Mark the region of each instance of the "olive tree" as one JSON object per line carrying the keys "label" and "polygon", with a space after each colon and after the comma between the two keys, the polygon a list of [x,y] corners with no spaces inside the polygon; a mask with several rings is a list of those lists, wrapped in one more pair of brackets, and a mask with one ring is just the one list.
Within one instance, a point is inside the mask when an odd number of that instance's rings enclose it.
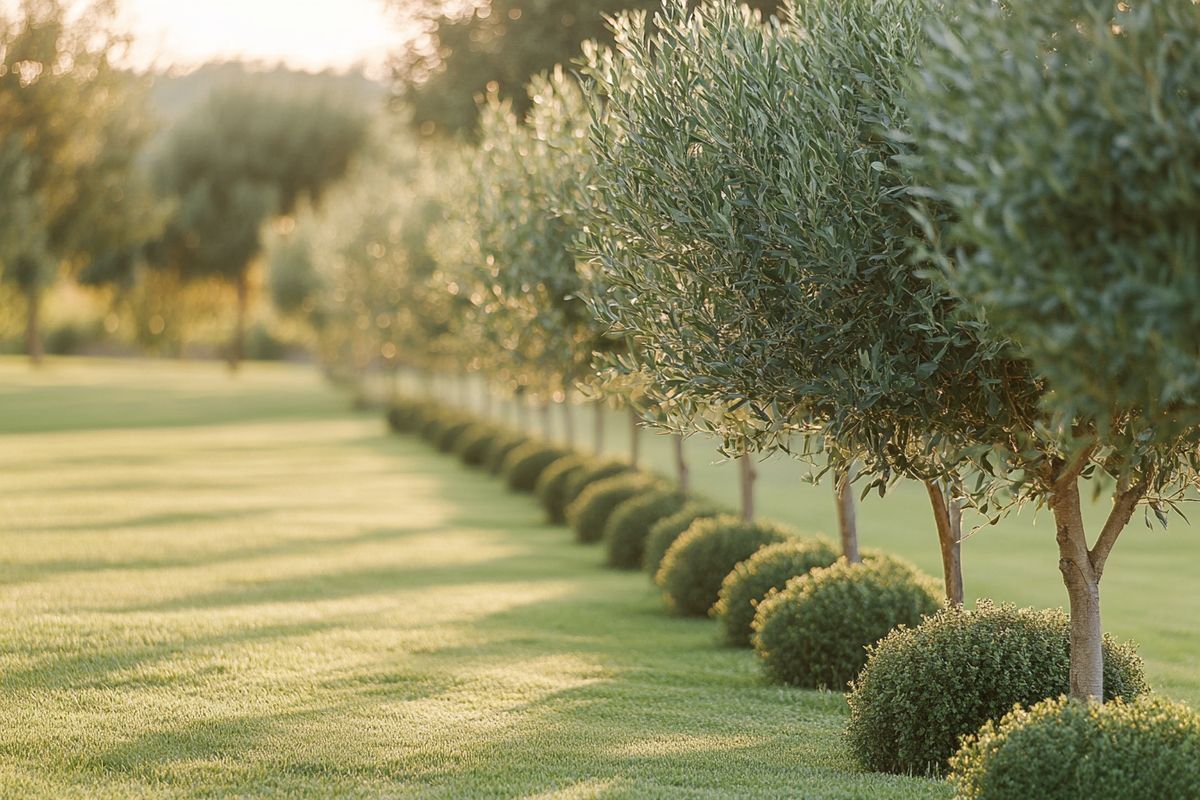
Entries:
{"label": "olive tree", "polygon": [[236,298],[236,322],[229,353],[230,363],[235,369],[241,359],[250,300],[249,272],[264,247],[263,228],[270,221],[293,213],[304,203],[317,203],[328,188],[344,176],[367,139],[368,119],[361,109],[331,97],[270,91],[232,83],[215,90],[209,98],[172,128],[156,160],[157,179],[164,193],[175,200],[175,212],[168,221],[159,251],[164,266],[176,269],[188,277],[218,277],[233,285]]}
{"label": "olive tree", "polygon": [[616,50],[590,49],[588,72],[612,122],[593,126],[603,223],[587,242],[611,289],[596,309],[637,341],[668,398],[726,438],[727,446],[789,452],[811,458],[822,448],[832,467],[844,470],[857,460],[870,488],[884,489],[901,476],[923,480],[930,493],[950,601],[962,602],[959,540],[944,480],[957,476],[963,447],[976,442],[972,431],[994,407],[1027,407],[1038,394],[1021,363],[1011,363],[977,320],[960,318],[956,301],[913,266],[909,242],[923,232],[906,207],[908,185],[896,159],[904,149],[884,129],[906,125],[900,98],[904,77],[915,61],[932,5],[921,0],[843,3],[819,0],[784,7],[783,20],[765,24],[748,10],[710,2],[690,12],[685,3],[671,1],[651,23],[638,13],[616,19]]}
{"label": "olive tree", "polygon": [[115,11],[109,3],[74,4],[60,0],[24,0],[16,8],[0,9],[0,175],[6,194],[5,222],[0,227],[0,275],[19,289],[26,302],[26,349],[33,361],[41,360],[40,311],[42,291],[62,271],[77,272],[91,263],[154,233],[155,214],[145,212],[146,187],[140,179],[138,160],[151,131],[146,105],[147,80],[114,67],[129,41],[117,28]]}
{"label": "olive tree", "polygon": [[[1007,436],[993,438],[987,467],[997,478],[983,486],[985,498],[1047,504],[1055,521],[1059,563],[1071,606],[1071,695],[1099,699],[1103,691],[1100,581],[1112,549],[1140,502],[1166,522],[1165,509],[1196,484],[1200,438],[1200,121],[1200,7],[1191,0],[1099,4],[1085,0],[971,0],[931,27],[931,41],[913,81],[907,105],[915,148],[910,164],[929,202],[919,210],[938,246],[933,253],[951,287],[1032,360],[1047,389],[1039,417],[1006,420]],[[1097,491],[1111,486],[1112,511],[1089,543],[1081,512],[1080,478],[1095,478]]]}

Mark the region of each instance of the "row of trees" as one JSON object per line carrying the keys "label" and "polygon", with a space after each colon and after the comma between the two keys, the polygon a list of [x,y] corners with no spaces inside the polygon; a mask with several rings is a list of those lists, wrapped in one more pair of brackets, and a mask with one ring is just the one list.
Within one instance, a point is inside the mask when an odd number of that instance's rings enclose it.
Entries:
{"label": "row of trees", "polygon": [[[436,352],[501,384],[551,396],[575,385],[636,399],[643,421],[678,433],[715,432],[729,455],[786,452],[835,475],[835,484],[882,492],[902,478],[920,480],[928,491],[950,602],[963,601],[957,511],[966,506],[992,520],[1025,503],[1051,511],[1072,623],[1071,693],[1078,697],[1102,697],[1100,583],[1107,559],[1139,504],[1162,519],[1196,482],[1200,443],[1197,302],[1200,204],[1200,8],[1189,0],[1111,6],[1080,0],[976,0],[948,10],[932,0],[787,3],[775,18],[724,3],[668,1],[657,14],[623,13],[612,24],[611,45],[585,45],[576,78],[559,68],[530,85],[525,118],[495,94],[484,102],[477,145],[459,149],[437,192],[445,216],[430,233],[434,266],[421,272],[409,313],[443,314]],[[1083,522],[1081,484],[1113,500],[1102,528],[1089,537]],[[439,291],[466,303],[425,305]]]}
{"label": "row of trees", "polygon": [[119,296],[128,296],[148,271],[173,277],[172,287],[215,278],[233,287],[239,312],[228,355],[234,365],[241,359],[249,294],[247,275],[263,249],[263,227],[304,205],[318,203],[325,190],[343,177],[367,141],[370,122],[363,108],[320,93],[228,84],[165,131],[157,131],[148,100],[152,78],[120,68],[129,40],[116,26],[114,6],[104,2],[79,8],[65,0],[23,0],[18,9],[0,12],[0,186],[9,202],[0,227],[0,279],[15,285],[26,300],[26,351],[36,362],[42,355],[40,309],[44,288],[64,274],[85,284],[111,286]]}

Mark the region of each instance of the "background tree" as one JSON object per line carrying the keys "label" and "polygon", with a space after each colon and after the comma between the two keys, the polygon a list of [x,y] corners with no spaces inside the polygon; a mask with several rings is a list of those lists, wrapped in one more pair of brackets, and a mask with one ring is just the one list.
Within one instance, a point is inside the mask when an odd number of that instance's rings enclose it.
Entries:
{"label": "background tree", "polygon": [[17,284],[26,301],[26,350],[34,362],[41,358],[40,306],[43,289],[64,269],[72,270],[146,237],[154,215],[144,215],[136,160],[150,132],[145,105],[145,81],[116,69],[112,62],[126,47],[128,38],[115,29],[113,4],[102,2],[80,8],[60,0],[23,0],[16,14],[0,12],[0,52],[4,61],[0,79],[0,171],[12,201],[10,233],[0,243],[0,261],[5,279]]}
{"label": "background tree", "polygon": [[[417,6],[390,0],[396,9],[424,29],[412,47],[394,61],[394,76],[399,100],[413,112],[413,122],[425,132],[457,134],[472,132],[478,119],[477,99],[491,93],[511,101],[518,120],[532,107],[523,87],[534,76],[576,59],[582,41],[609,39],[605,18],[627,8],[650,8],[658,5],[658,0],[548,0],[521,2],[514,0],[468,0],[462,3],[427,1]],[[777,4],[773,0],[754,0],[753,6],[771,12]]]}
{"label": "background tree", "polygon": [[317,335],[319,352],[328,369],[346,371],[346,377],[359,382],[370,367],[384,365],[394,372],[399,366],[425,367],[434,359],[448,326],[448,303],[444,287],[434,279],[435,263],[426,243],[426,232],[440,214],[439,182],[444,178],[445,155],[432,145],[417,145],[411,138],[383,125],[345,181],[330,192],[320,209],[303,209],[294,222],[268,240],[269,284],[274,305],[285,314],[306,317]]}
{"label": "background tree", "polygon": [[[1139,502],[1148,504],[1165,524],[1165,510],[1197,483],[1200,328],[1200,227],[1200,7],[1190,0],[1105,5],[1079,0],[1014,0],[1001,5],[981,0],[964,4],[933,27],[932,44],[909,92],[916,151],[911,163],[928,196],[950,208],[946,215],[935,205],[923,210],[932,236],[943,235],[935,256],[951,286],[1021,347],[1047,381],[1044,417],[1009,420],[979,462],[994,477],[984,501],[1047,503],[1055,519],[1060,567],[1071,605],[1071,695],[1100,699],[1103,690],[1100,580],[1112,549]],[[1096,491],[1112,491],[1112,512],[1090,544],[1082,521],[1079,479],[1091,477]]]}
{"label": "background tree", "polygon": [[176,200],[176,211],[168,222],[160,253],[165,266],[176,268],[186,277],[217,276],[232,284],[238,297],[235,328],[228,355],[235,368],[242,358],[249,297],[249,270],[263,247],[262,228],[272,218],[293,213],[301,202],[317,203],[325,191],[345,174],[367,138],[368,120],[362,109],[321,95],[285,94],[232,85],[214,91],[207,102],[193,111],[172,130],[156,162],[160,187]]}

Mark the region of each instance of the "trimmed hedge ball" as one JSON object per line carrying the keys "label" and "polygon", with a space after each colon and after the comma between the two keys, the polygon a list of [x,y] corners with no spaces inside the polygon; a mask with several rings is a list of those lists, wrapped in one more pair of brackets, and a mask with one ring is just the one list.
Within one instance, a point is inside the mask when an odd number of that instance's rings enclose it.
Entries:
{"label": "trimmed hedge ball", "polygon": [[501,474],[505,459],[511,451],[532,440],[527,435],[514,431],[510,431],[493,439],[489,448],[485,455],[483,465],[490,473],[497,475]]}
{"label": "trimmed hedge ball", "polygon": [[660,489],[631,497],[613,511],[604,528],[603,538],[606,544],[607,565],[622,569],[639,569],[642,563],[645,543],[653,524],[677,512],[688,502],[686,496],[677,489]]}
{"label": "trimmed hedge ball", "polygon": [[839,552],[833,543],[823,538],[807,538],[770,545],[761,549],[735,567],[723,580],[717,602],[712,611],[719,619],[725,641],[732,646],[747,647],[751,646],[752,624],[758,604],[774,589],[781,589],[793,578],[806,574],[812,569],[831,566],[839,558]]}
{"label": "trimmed hedge ball", "polygon": [[578,542],[587,543],[599,541],[602,536],[609,517],[619,505],[634,496],[663,487],[663,480],[657,476],[641,473],[617,474],[589,484],[582,492],[566,509],[567,522],[575,532]]}
{"label": "trimmed hedge ball", "polygon": [[725,512],[705,501],[690,501],[677,512],[662,519],[651,527],[644,545],[643,566],[653,580],[658,572],[663,558],[670,547],[696,520],[718,516]]}
{"label": "trimmed hedge ball", "polygon": [[717,600],[723,579],[738,563],[750,557],[762,547],[789,540],[794,533],[772,522],[746,522],[730,514],[699,519],[671,544],[664,557],[655,579],[672,611],[682,615],[705,616]]}
{"label": "trimmed hedge ball", "polygon": [[497,436],[508,435],[506,431],[488,423],[475,423],[460,434],[454,445],[454,451],[467,466],[482,466],[488,450]]}
{"label": "trimmed hedge ball", "polygon": [[565,522],[566,492],[567,483],[572,476],[594,461],[589,457],[578,453],[573,453],[555,461],[540,474],[534,489],[536,496],[547,513],[550,522],[558,524]]}
{"label": "trimmed hedge ball", "polygon": [[809,688],[826,688],[841,691],[858,675],[867,661],[867,648],[901,625],[917,626],[925,616],[935,613],[941,605],[941,594],[936,583],[907,562],[889,557],[878,557],[853,564],[841,559],[830,567],[818,568],[788,582],[784,589],[770,593],[758,606],[753,623],[753,643],[769,677],[776,681]]}
{"label": "trimmed hedge ball", "polygon": [[1200,796],[1200,716],[1185,705],[1149,695],[1129,703],[1119,699],[1102,705],[1059,697],[1038,703],[1028,710],[1016,708],[998,722],[987,722],[951,760],[950,780],[957,790],[956,796],[970,800],[1125,800],[1132,798],[1171,798],[1175,800],[1197,800]]}
{"label": "trimmed hedge ball", "polygon": [[564,509],[574,502],[584,490],[593,483],[615,476],[635,472],[635,470],[629,463],[617,460],[593,460],[583,469],[575,473],[567,480],[564,493]]}
{"label": "trimmed hedge ball", "polygon": [[[847,732],[849,748],[862,767],[872,771],[922,774],[943,772],[962,737],[974,733],[988,719],[998,719],[1016,705],[1026,706],[1069,692],[1069,619],[1061,609],[1038,610],[980,601],[974,610],[951,608],[940,611],[916,628],[894,630],[874,646],[848,697],[851,714]],[[1133,646],[1104,639],[1104,682],[1106,699],[1130,699],[1147,690],[1141,662]]]}
{"label": "trimmed hedge ball", "polygon": [[406,399],[397,399],[387,413],[386,417],[390,430],[395,433],[409,433],[418,429],[423,411],[424,402]]}
{"label": "trimmed hedge ball", "polygon": [[452,452],[459,437],[469,428],[477,423],[472,418],[455,414],[449,418],[436,437],[431,440],[440,452]]}
{"label": "trimmed hedge ball", "polygon": [[504,460],[502,471],[506,476],[508,487],[515,491],[532,492],[540,475],[549,465],[567,455],[568,451],[558,447],[550,446],[538,441],[529,441],[509,451]]}

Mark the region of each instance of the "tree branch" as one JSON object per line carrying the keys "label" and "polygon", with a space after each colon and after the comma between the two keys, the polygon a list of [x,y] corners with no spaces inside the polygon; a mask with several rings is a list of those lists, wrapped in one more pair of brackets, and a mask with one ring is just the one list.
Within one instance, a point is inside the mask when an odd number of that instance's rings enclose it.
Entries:
{"label": "tree branch", "polygon": [[1086,466],[1088,462],[1097,449],[1096,443],[1092,442],[1083,449],[1054,476],[1054,493],[1061,493],[1068,483],[1076,480]]}
{"label": "tree branch", "polygon": [[1138,502],[1144,497],[1148,483],[1144,480],[1126,489],[1117,492],[1109,515],[1095,544],[1089,551],[1088,556],[1098,580],[1102,573],[1107,559],[1117,539],[1127,525]]}

